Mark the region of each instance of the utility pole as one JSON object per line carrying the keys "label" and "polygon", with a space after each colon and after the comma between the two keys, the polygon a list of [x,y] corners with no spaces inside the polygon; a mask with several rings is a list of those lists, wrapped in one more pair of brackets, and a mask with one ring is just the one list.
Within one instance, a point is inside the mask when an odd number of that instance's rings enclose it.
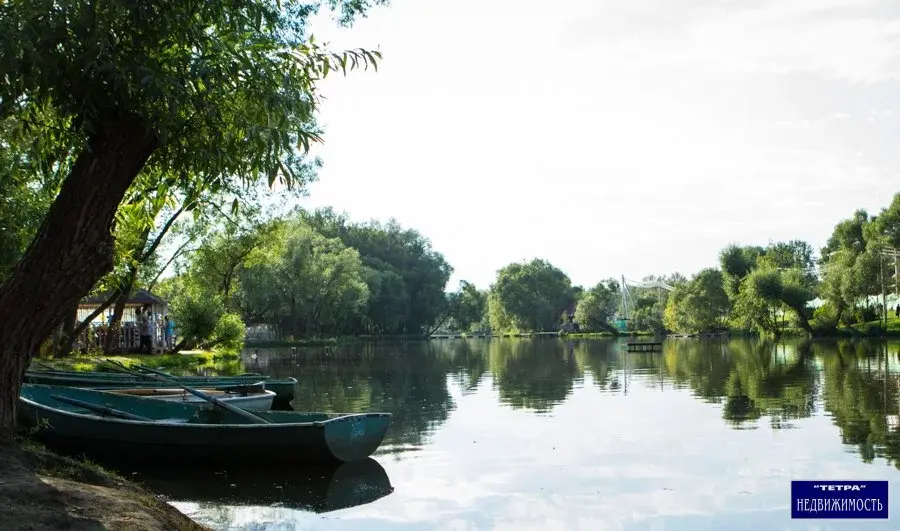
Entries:
{"label": "utility pole", "polygon": [[900,251],[893,248],[889,248],[881,252],[883,255],[894,259],[894,292],[896,295],[900,295]]}
{"label": "utility pole", "polygon": [[886,334],[887,326],[887,315],[886,298],[884,276],[884,263],[883,256],[879,256],[880,274],[881,285],[882,305],[882,335]]}
{"label": "utility pole", "polygon": [[881,251],[881,268],[882,294],[882,300],[885,307],[885,315],[884,319],[885,325],[885,330],[887,327],[887,315],[884,274],[884,267],[883,260],[885,257],[889,258],[893,258],[895,271],[894,276],[894,290],[895,295],[900,295],[900,252],[896,249],[892,248],[888,248]]}

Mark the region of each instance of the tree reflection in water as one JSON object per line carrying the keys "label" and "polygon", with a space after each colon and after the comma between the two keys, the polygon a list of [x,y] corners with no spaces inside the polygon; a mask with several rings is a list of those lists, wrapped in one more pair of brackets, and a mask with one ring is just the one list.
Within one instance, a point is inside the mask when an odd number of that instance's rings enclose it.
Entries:
{"label": "tree reflection in water", "polygon": [[299,381],[295,409],[356,412],[385,410],[395,415],[385,445],[386,451],[420,448],[456,407],[449,386],[465,396],[490,383],[505,406],[546,414],[568,399],[587,372],[594,388],[610,393],[625,393],[628,386],[688,389],[699,399],[721,408],[723,421],[735,429],[756,429],[764,421],[773,429],[792,429],[797,421],[823,411],[838,425],[844,443],[855,448],[866,462],[881,456],[896,464],[900,455],[900,434],[898,424],[898,384],[900,380],[900,346],[893,344],[889,361],[885,344],[867,341],[836,342],[787,340],[779,343],[753,339],[711,340],[666,340],[662,353],[625,353],[622,340],[575,340],[553,339],[489,339],[364,343],[339,347],[299,349],[294,357],[287,351],[259,350],[253,363],[246,351],[247,370],[259,370],[277,377],[295,376]]}

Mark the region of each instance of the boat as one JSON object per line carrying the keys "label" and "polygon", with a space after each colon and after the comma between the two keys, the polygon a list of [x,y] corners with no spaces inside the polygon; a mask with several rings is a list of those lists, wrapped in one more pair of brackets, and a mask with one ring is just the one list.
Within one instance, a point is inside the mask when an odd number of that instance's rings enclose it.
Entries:
{"label": "boat", "polygon": [[[198,388],[202,393],[245,410],[256,411],[269,411],[277,394],[270,390],[264,389],[262,385],[249,387],[225,389],[205,388]],[[156,387],[144,388],[113,388],[106,391],[110,393],[178,402],[184,402],[207,403],[207,401],[180,388],[160,388]]]}
{"label": "boat", "polygon": [[[86,372],[47,370],[32,371],[27,370],[23,379],[23,383],[87,388],[105,390],[116,388],[159,388],[168,386],[155,380],[131,374],[111,372]],[[169,376],[172,380],[184,385],[199,388],[221,388],[248,386],[262,382],[266,390],[273,391],[276,395],[274,406],[281,407],[288,406],[295,396],[296,378],[276,379],[263,375],[250,374],[238,376],[213,377],[201,376]]]}
{"label": "boat", "polygon": [[251,412],[194,402],[176,402],[81,388],[30,384],[24,384],[20,393],[19,418],[22,424],[32,429],[33,437],[64,453],[83,455],[102,460],[107,456],[123,459],[166,462],[187,461],[198,464],[251,464],[297,462],[315,463],[346,462],[368,458],[383,441],[392,417],[389,413],[372,413],[358,414],[282,411]]}

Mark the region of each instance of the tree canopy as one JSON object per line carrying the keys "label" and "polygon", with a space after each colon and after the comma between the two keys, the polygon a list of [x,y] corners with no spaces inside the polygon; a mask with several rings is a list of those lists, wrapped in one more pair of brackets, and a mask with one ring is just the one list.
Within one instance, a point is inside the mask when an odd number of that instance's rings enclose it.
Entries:
{"label": "tree canopy", "polygon": [[[11,0],[0,5],[0,127],[7,152],[3,177],[12,176],[0,189],[4,203],[31,207],[37,230],[29,227],[2,237],[2,258],[8,265],[29,238],[21,258],[8,268],[0,289],[0,318],[5,324],[0,340],[0,439],[11,436],[23,367],[63,318],[116,264],[116,243],[111,231],[119,222],[141,220],[150,228],[155,220],[133,197],[158,196],[164,204],[173,195],[189,206],[198,194],[237,183],[249,184],[261,180],[302,186],[309,145],[322,137],[315,121],[318,82],[330,72],[377,64],[379,52],[363,50],[332,54],[307,34],[306,22],[321,4],[291,1],[261,0],[158,2]],[[344,24],[382,0],[329,0],[328,4]],[[23,186],[37,184],[38,194],[22,193]]]}

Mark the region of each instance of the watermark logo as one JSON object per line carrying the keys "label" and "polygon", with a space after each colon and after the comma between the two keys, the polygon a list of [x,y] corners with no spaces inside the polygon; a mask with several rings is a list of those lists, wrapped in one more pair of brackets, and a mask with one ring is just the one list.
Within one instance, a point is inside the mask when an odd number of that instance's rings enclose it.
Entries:
{"label": "watermark logo", "polygon": [[888,519],[888,481],[791,481],[791,518],[796,519]]}

